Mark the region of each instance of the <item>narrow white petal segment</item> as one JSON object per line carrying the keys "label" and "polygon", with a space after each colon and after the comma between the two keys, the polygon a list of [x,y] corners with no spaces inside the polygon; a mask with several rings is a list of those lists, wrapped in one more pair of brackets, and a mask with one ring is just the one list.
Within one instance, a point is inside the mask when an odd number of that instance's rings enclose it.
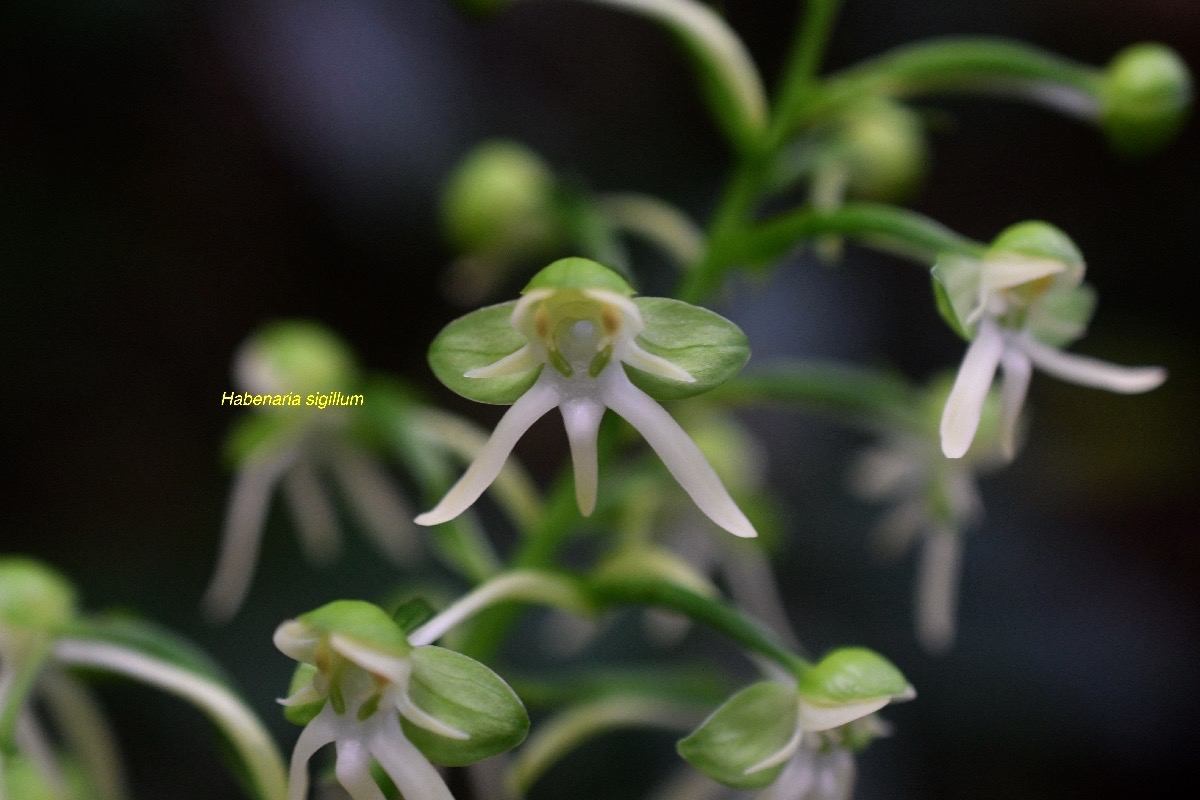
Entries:
{"label": "narrow white petal segment", "polygon": [[1055,259],[1020,256],[1011,256],[986,259],[982,262],[980,278],[982,292],[989,293],[1014,287],[1066,271],[1068,266],[1065,262]]}
{"label": "narrow white petal segment", "polygon": [[489,365],[469,370],[462,374],[467,378],[493,378],[517,374],[534,369],[542,365],[546,359],[539,356],[532,345],[526,344],[516,351]]}
{"label": "narrow white petal segment", "polygon": [[206,616],[215,621],[223,621],[233,616],[244,601],[257,560],[272,491],[295,457],[295,451],[290,450],[277,455],[248,463],[236,474],[227,509],[216,568],[204,595],[202,602]]}
{"label": "narrow white petal segment", "polygon": [[336,745],[337,753],[335,772],[338,781],[353,800],[387,800],[385,796],[376,783],[371,774],[371,753],[365,741],[357,737],[352,737],[338,740]]}
{"label": "narrow white petal segment", "polygon": [[721,481],[696,444],[662,406],[631,383],[619,364],[610,364],[598,377],[605,404],[632,425],[646,440],[673,476],[701,510],[717,525],[737,536],[747,538],[758,536],[755,529],[730,496]]}
{"label": "narrow white petal segment", "polygon": [[1027,355],[1017,347],[1006,347],[1001,357],[1002,380],[1001,391],[1000,447],[1003,457],[1010,460],[1015,457],[1018,420],[1027,395],[1032,373],[1032,365]]}
{"label": "narrow white petal segment", "polygon": [[801,699],[799,713],[799,727],[804,730],[816,732],[838,727],[875,712],[889,704],[893,699],[890,695],[857,702],[834,705],[818,705]]}
{"label": "narrow white petal segment", "polygon": [[1149,391],[1161,385],[1166,379],[1167,373],[1164,368],[1155,366],[1137,367],[1126,367],[1079,355],[1069,354],[1043,344],[1026,334],[1017,338],[1016,343],[1028,356],[1035,366],[1047,373],[1067,382],[1124,394],[1133,394]]}
{"label": "narrow white petal segment", "polygon": [[308,774],[308,763],[316,752],[327,744],[335,741],[342,726],[331,706],[327,705],[321,711],[302,731],[293,750],[288,781],[288,800],[307,800],[309,779]]}
{"label": "narrow white petal segment", "polygon": [[393,563],[399,565],[411,565],[420,557],[419,544],[412,523],[412,510],[406,500],[396,489],[386,471],[376,460],[356,450],[344,449],[332,458],[332,473],[343,495],[363,525],[364,530],[383,554]]}
{"label": "narrow white petal segment", "polygon": [[298,532],[302,551],[307,559],[314,564],[327,565],[340,556],[341,544],[336,511],[327,491],[320,481],[314,464],[311,458],[301,456],[283,477],[282,486],[288,509]]}
{"label": "narrow white petal segment", "polygon": [[666,359],[648,352],[641,348],[634,341],[629,341],[622,346],[618,359],[626,364],[648,373],[669,379],[685,383],[694,383],[695,379],[690,373]]}
{"label": "narrow white petal segment", "polygon": [[954,531],[938,530],[927,536],[921,550],[915,600],[917,638],[927,650],[934,653],[945,652],[953,643],[955,635],[958,587],[960,582],[962,546],[961,536]]}
{"label": "narrow white petal segment", "polygon": [[396,655],[362,643],[346,635],[335,633],[329,636],[329,643],[333,650],[369,673],[386,678],[393,683],[405,683],[411,672],[411,665],[407,655]]}
{"label": "narrow white petal segment", "polygon": [[1004,336],[991,319],[984,318],[980,323],[977,335],[968,348],[943,412],[940,427],[940,434],[943,453],[949,458],[960,458],[967,452],[977,430],[984,404],[1005,347]]}
{"label": "narrow white petal segment", "polygon": [[570,445],[574,474],[575,491],[578,508],[582,516],[589,516],[594,510],[596,503],[599,471],[597,448],[598,431],[605,409],[604,405],[591,398],[581,397],[564,400],[559,406]]}
{"label": "narrow white petal segment", "polygon": [[368,740],[371,753],[399,789],[403,797],[418,800],[454,800],[442,777],[428,760],[405,737],[395,714],[377,714],[378,722],[372,726]]}
{"label": "narrow white petal segment", "polygon": [[499,474],[516,443],[533,424],[559,402],[560,391],[549,374],[554,370],[544,370],[535,384],[513,404],[500,420],[491,437],[462,477],[433,509],[418,516],[415,521],[418,525],[431,526],[454,519],[474,503]]}
{"label": "narrow white petal segment", "polygon": [[465,740],[469,738],[469,734],[445,723],[429,714],[414,703],[405,691],[400,691],[395,694],[395,706],[402,715],[415,725],[447,738],[458,740]]}

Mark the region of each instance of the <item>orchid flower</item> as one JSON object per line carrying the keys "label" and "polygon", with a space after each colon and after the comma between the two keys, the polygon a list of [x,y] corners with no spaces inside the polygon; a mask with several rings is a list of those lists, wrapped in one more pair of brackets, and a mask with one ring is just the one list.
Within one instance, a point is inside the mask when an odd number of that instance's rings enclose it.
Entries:
{"label": "orchid flower", "polygon": [[841,648],[830,653],[795,679],[762,680],[737,692],[711,714],[693,733],[676,744],[681,756],[704,774],[726,785],[738,788],[760,788],[775,784],[779,789],[761,796],[767,798],[807,797],[806,792],[794,792],[781,781],[781,774],[813,769],[808,751],[837,745],[859,750],[885,729],[873,715],[891,703],[912,699],[916,693],[896,667],[878,654],[863,648]]}
{"label": "orchid flower", "polygon": [[304,800],[308,790],[307,763],[326,744],[336,744],[335,778],[354,800],[382,800],[385,796],[371,773],[371,765],[377,762],[405,798],[416,800],[452,800],[452,795],[433,763],[466,765],[509,749],[524,739],[529,723],[521,702],[502,680],[483,665],[455,652],[432,646],[413,647],[400,627],[381,609],[364,601],[336,601],[280,625],[273,638],[278,650],[299,662],[290,695],[281,701],[290,720],[305,726],[294,748],[289,777],[288,800]]}
{"label": "orchid flower", "polygon": [[692,500],[717,525],[741,538],[757,535],[695,443],[652,395],[667,400],[705,391],[735,374],[748,355],[744,337],[735,326],[713,313],[681,302],[660,298],[632,298],[633,290],[618,274],[590,260],[571,258],[555,262],[532,278],[518,302],[481,309],[448,325],[431,346],[430,362],[439,378],[451,389],[471,399],[512,405],[476,459],[435,508],[415,518],[419,525],[433,525],[453,519],[472,505],[495,479],[520,437],[549,410],[558,406],[566,428],[575,475],[575,495],[580,512],[588,516],[596,506],[598,478],[597,437],[605,409],[612,409],[639,431]]}
{"label": "orchid flower", "polygon": [[1027,222],[1010,227],[999,236],[981,258],[945,256],[932,269],[941,315],[971,342],[945,406],[940,427],[943,454],[952,459],[965,455],[976,433],[985,400],[998,367],[1003,373],[1001,400],[1001,448],[1008,459],[1014,454],[1017,422],[1034,367],[1071,383],[1122,393],[1140,393],[1158,387],[1167,377],[1162,367],[1125,367],[1066,353],[1059,349],[1082,336],[1096,302],[1092,288],[1082,282],[1085,264],[1077,248],[1061,231],[1043,222]]}

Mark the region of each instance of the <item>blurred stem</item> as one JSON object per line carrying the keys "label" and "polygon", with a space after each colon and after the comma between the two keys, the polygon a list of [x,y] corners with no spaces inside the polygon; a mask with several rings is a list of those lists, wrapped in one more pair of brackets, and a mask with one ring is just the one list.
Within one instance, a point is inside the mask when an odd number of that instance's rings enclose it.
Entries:
{"label": "blurred stem", "polygon": [[872,429],[884,426],[922,433],[929,426],[920,412],[920,394],[905,380],[887,371],[854,365],[819,363],[788,362],[777,364],[735,378],[710,392],[708,396],[715,402],[736,405],[775,403],[827,412],[850,418]]}
{"label": "blurred stem", "polygon": [[995,38],[947,37],[900,47],[829,77],[819,93],[790,108],[780,122],[790,131],[827,115],[831,110],[868,95],[884,95],[901,98],[938,93],[1008,94],[1024,97],[1072,115],[1088,118],[1095,116],[1102,77],[1102,70],[1024,43]]}
{"label": "blurred stem", "polygon": [[975,257],[981,256],[987,246],[961,235],[929,217],[900,207],[867,203],[849,203],[829,211],[808,207],[785,213],[764,222],[744,228],[726,247],[726,256],[740,262],[767,262],[781,257],[800,242],[828,235],[843,236],[876,249],[929,265],[944,253],[955,253]]}
{"label": "blurred stem", "polygon": [[207,677],[154,656],[102,641],[70,638],[64,638],[55,643],[54,658],[60,665],[92,668],[114,673],[174,694],[203,710],[228,738],[236,750],[252,780],[259,797],[265,800],[282,800],[287,797],[287,783],[284,763],[272,739],[253,712],[227,687]]}
{"label": "blurred stem", "polygon": [[816,76],[841,5],[841,0],[807,0],[804,15],[798,27],[781,79],[771,123],[769,137],[772,147],[777,148],[782,144],[788,132],[788,121],[793,115],[793,109],[801,106],[817,84]]}

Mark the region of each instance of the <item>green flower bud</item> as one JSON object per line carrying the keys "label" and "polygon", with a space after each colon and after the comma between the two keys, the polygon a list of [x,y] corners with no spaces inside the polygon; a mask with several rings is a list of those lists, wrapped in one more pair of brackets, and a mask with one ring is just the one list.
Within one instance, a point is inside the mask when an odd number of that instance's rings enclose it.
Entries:
{"label": "green flower bud", "polygon": [[1115,57],[1106,70],[1101,88],[1101,124],[1112,146],[1126,155],[1137,156],[1150,153],[1166,144],[1181,127],[1191,104],[1191,78],[1187,67],[1177,53],[1162,44],[1142,43],[1126,48]]}
{"label": "green flower bud", "polygon": [[52,634],[69,622],[76,614],[76,599],[73,587],[57,572],[34,560],[21,557],[0,558],[0,644],[5,636]]}
{"label": "green flower bud", "polygon": [[443,194],[442,211],[446,234],[453,247],[461,253],[485,257],[489,261],[504,262],[544,255],[562,239],[562,231],[553,206],[555,182],[552,172],[538,156],[522,145],[507,141],[492,141],[481,145],[468,154],[453,172]]}
{"label": "green flower bud", "polygon": [[239,390],[256,394],[277,394],[323,392],[347,388],[357,380],[358,370],[352,350],[335,334],[320,324],[303,319],[271,323],[256,332],[240,346],[234,360],[234,378]]}
{"label": "green flower bud", "polygon": [[928,161],[928,150],[922,122],[918,114],[905,105],[881,99],[875,99],[855,106],[844,118],[839,138],[844,151],[842,156],[847,174],[847,190],[851,196],[865,200],[892,201],[902,199],[913,192],[923,177]]}

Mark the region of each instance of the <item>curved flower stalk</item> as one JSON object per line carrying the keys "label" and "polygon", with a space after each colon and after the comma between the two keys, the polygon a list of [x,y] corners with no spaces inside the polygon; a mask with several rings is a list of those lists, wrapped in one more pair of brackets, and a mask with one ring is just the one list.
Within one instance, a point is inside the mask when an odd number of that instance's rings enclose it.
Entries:
{"label": "curved flower stalk", "polygon": [[524,740],[529,724],[523,706],[505,682],[481,664],[452,651],[432,646],[412,646],[399,626],[381,609],[364,601],[336,601],[279,626],[273,640],[280,651],[299,662],[289,697],[281,701],[290,720],[305,726],[294,748],[289,778],[288,800],[304,800],[308,791],[307,763],[318,750],[331,742],[336,748],[336,779],[354,800],[381,800],[385,797],[370,770],[376,762],[405,797],[414,800],[452,800],[452,795],[432,762],[448,765],[467,765],[507,750]]}
{"label": "curved flower stalk", "polygon": [[[860,648],[845,648],[833,651],[802,673],[797,681],[760,681],[736,693],[676,746],[681,756],[704,774],[729,787],[750,789],[770,787],[760,798],[778,800],[786,798],[838,797],[837,791],[848,790],[845,775],[827,772],[833,764],[814,765],[813,751],[826,751],[832,745],[861,749],[884,730],[871,715],[891,703],[915,698],[915,691],[892,664],[874,652]],[[830,794],[811,794],[814,789],[831,788]],[[790,774],[786,783],[781,779],[785,771]]]}
{"label": "curved flower stalk", "polygon": [[757,535],[697,446],[653,397],[674,398],[702,392],[735,374],[749,354],[744,337],[734,325],[712,313],[681,302],[657,298],[632,299],[633,290],[616,273],[590,260],[572,258],[555,262],[534,276],[518,302],[481,309],[448,325],[431,346],[430,363],[440,380],[459,394],[484,402],[513,403],[479,456],[435,508],[415,518],[419,525],[433,525],[455,518],[473,504],[496,477],[520,437],[547,411],[558,406],[566,426],[575,474],[576,500],[581,513],[588,516],[596,506],[598,475],[598,431],[605,409],[612,409],[639,431],[693,501],[715,524],[740,537]]}
{"label": "curved flower stalk", "polygon": [[1072,383],[1123,393],[1140,393],[1158,387],[1167,377],[1162,367],[1122,367],[1086,357],[1068,354],[1059,349],[1083,335],[1095,304],[1094,291],[1082,281],[1085,266],[1079,251],[1066,235],[1047,223],[1034,221],[1017,224],[1004,231],[980,259],[946,255],[933,267],[934,287],[942,316],[962,335],[971,341],[945,406],[940,428],[943,453],[950,458],[961,458],[969,448],[977,430],[986,397],[997,369],[1003,370],[1001,401],[1001,449],[1007,458],[1014,456],[1017,421],[1026,395],[1033,367]]}

